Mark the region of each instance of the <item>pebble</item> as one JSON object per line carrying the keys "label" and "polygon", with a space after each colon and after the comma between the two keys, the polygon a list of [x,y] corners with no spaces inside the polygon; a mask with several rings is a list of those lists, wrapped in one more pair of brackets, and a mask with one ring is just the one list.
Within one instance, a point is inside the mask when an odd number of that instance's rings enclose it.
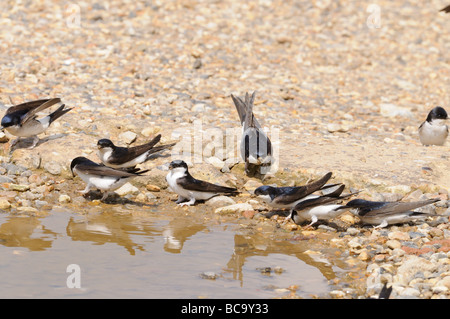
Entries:
{"label": "pebble", "polygon": [[119,141],[129,145],[130,144],[134,142],[137,138],[137,134],[131,131],[127,131],[122,133],[119,135]]}
{"label": "pebble", "polygon": [[334,123],[329,123],[327,126],[327,131],[331,133],[338,132],[346,132],[350,129],[348,127],[340,124]]}
{"label": "pebble", "polygon": [[206,201],[206,204],[210,206],[222,207],[226,206],[235,205],[236,203],[230,196],[218,195],[220,196],[215,196],[210,199]]}
{"label": "pebble", "polygon": [[130,183],[128,182],[115,191],[119,196],[124,196],[132,194],[136,194],[140,192],[139,189]]}
{"label": "pebble", "polygon": [[407,108],[388,103],[384,103],[380,105],[380,114],[386,117],[397,117],[397,116],[409,118],[413,118],[414,116],[412,112]]}
{"label": "pebble", "polygon": [[200,274],[200,277],[203,279],[213,280],[217,279],[218,275],[216,273],[212,272],[204,272]]}
{"label": "pebble", "polygon": [[11,207],[11,203],[6,199],[4,198],[0,198],[0,209],[5,210],[5,209],[9,209]]}
{"label": "pebble", "polygon": [[228,214],[241,213],[245,211],[249,211],[254,209],[253,208],[250,204],[246,203],[237,203],[239,204],[234,204],[222,207],[215,209],[215,213],[218,214]]}
{"label": "pebble", "polygon": [[71,197],[69,195],[65,194],[61,194],[58,199],[59,202],[62,203],[67,203],[71,202]]}
{"label": "pebble", "polygon": [[62,168],[60,164],[56,162],[52,161],[50,162],[44,163],[44,165],[43,166],[46,171],[53,175],[60,175],[62,170]]}
{"label": "pebble", "polygon": [[146,187],[147,190],[153,192],[160,192],[161,190],[161,188],[155,185],[149,184],[147,184]]}

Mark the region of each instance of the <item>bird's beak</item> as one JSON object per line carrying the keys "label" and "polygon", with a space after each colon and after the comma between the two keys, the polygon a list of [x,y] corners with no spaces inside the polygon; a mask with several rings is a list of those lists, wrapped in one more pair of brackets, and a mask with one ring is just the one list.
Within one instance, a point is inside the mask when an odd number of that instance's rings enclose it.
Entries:
{"label": "bird's beak", "polygon": [[173,169],[173,166],[170,162],[168,169],[169,167],[169,170]]}
{"label": "bird's beak", "polygon": [[5,128],[2,126],[0,126],[0,131],[4,131]]}

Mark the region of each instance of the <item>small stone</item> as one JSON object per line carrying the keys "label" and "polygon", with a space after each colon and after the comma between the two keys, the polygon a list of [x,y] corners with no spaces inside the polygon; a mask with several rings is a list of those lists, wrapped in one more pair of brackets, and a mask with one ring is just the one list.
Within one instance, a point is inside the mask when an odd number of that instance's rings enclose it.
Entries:
{"label": "small stone", "polygon": [[20,206],[22,207],[17,207],[17,210],[21,212],[33,213],[37,213],[39,211],[36,208],[27,206]]}
{"label": "small stone", "polygon": [[135,194],[139,193],[139,189],[131,184],[129,183],[127,183],[123,185],[123,186],[116,190],[115,191],[119,196],[123,196],[131,194]]}
{"label": "small stone", "polygon": [[147,190],[153,192],[160,192],[161,189],[158,186],[150,184],[147,184],[146,187]]}
{"label": "small stone", "polygon": [[419,297],[420,295],[420,291],[414,288],[410,287],[407,287],[400,292],[400,296],[406,296]]}
{"label": "small stone", "polygon": [[447,276],[446,276],[437,283],[437,286],[444,286],[448,288],[449,290],[450,288],[450,275],[449,275]]}
{"label": "small stone", "polygon": [[9,187],[9,189],[14,191],[23,192],[27,191],[31,188],[30,187],[29,185],[22,185],[14,184],[10,184]]}
{"label": "small stone", "polygon": [[360,249],[362,248],[362,244],[360,239],[358,238],[354,238],[348,242],[348,246],[352,249],[356,249],[354,250]]}
{"label": "small stone", "polygon": [[0,198],[0,209],[9,209],[11,206],[10,202],[6,199],[4,198]]}
{"label": "small stone", "polygon": [[[342,221],[348,224],[350,224],[352,225],[357,223],[358,222],[358,218],[357,217],[353,215],[348,213],[345,213],[338,217],[341,221]],[[355,229],[357,228],[352,228]],[[348,229],[347,230],[348,232]],[[358,231],[359,233],[359,230]]]}
{"label": "small stone", "polygon": [[217,208],[215,211],[216,214],[226,214],[241,213],[245,211],[253,210],[253,208],[250,204],[246,203],[239,203],[237,204],[231,205],[223,207]]}
{"label": "small stone", "polygon": [[59,196],[58,201],[61,203],[67,203],[71,202],[71,197],[69,195],[63,194]]}
{"label": "small stone", "polygon": [[408,233],[399,231],[393,231],[388,234],[388,238],[392,240],[401,240],[403,241],[410,240],[410,235]]}
{"label": "small stone", "polygon": [[329,123],[327,126],[327,131],[331,133],[338,132],[347,132],[349,130],[348,127],[344,126],[340,124],[334,123]]}
{"label": "small stone", "polygon": [[428,233],[430,236],[434,238],[435,237],[442,237],[444,235],[444,231],[438,228],[437,228],[434,227],[430,229]]}
{"label": "small stone", "polygon": [[330,291],[330,296],[333,298],[344,298],[346,294],[345,293],[345,292],[338,290],[332,290],[334,291]]}
{"label": "small stone", "polygon": [[435,294],[441,294],[446,293],[449,289],[445,286],[435,286],[432,288],[432,292]]}
{"label": "small stone", "polygon": [[276,274],[280,274],[284,272],[284,269],[282,267],[278,266],[275,266],[277,267],[273,267],[275,268],[273,269]]}
{"label": "small stone", "polygon": [[220,195],[221,196],[217,196],[213,197],[207,201],[206,202],[207,205],[211,206],[222,207],[236,204],[236,203],[232,198],[228,196]]}
{"label": "small stone", "polygon": [[158,127],[157,127],[152,126],[144,128],[141,132],[141,134],[146,137],[155,137],[160,130],[160,128]]}
{"label": "small stone", "polygon": [[204,272],[200,274],[200,277],[203,279],[214,280],[219,276],[216,273],[212,272]]}
{"label": "small stone", "polygon": [[4,132],[0,132],[0,143],[5,143],[9,141],[9,139]]}
{"label": "small stone", "polygon": [[215,168],[220,169],[224,166],[224,162],[218,158],[214,156],[213,156],[206,158],[206,162],[207,162],[215,167]]}
{"label": "small stone", "polygon": [[385,103],[380,105],[380,114],[386,117],[395,117],[399,116],[401,117],[412,118],[414,117],[412,112],[408,109],[404,107],[400,107],[393,104],[389,104]]}
{"label": "small stone", "polygon": [[61,173],[62,168],[60,164],[54,161],[49,161],[51,162],[46,162],[43,167],[48,172],[53,175],[60,175]]}
{"label": "small stone", "polygon": [[363,249],[358,256],[358,260],[359,259],[363,261],[367,261],[371,259],[370,253],[369,253],[367,249]]}
{"label": "small stone", "polygon": [[193,67],[195,69],[200,69],[202,65],[202,59],[200,58],[196,58],[194,62]]}
{"label": "small stone", "polygon": [[119,140],[127,144],[131,144],[132,143],[136,140],[137,136],[137,134],[131,131],[127,131],[125,132],[120,134],[119,136]]}
{"label": "small stone", "polygon": [[252,219],[254,217],[255,213],[255,211],[251,210],[247,210],[242,213],[242,214],[244,218],[248,219]]}
{"label": "small stone", "polygon": [[400,242],[397,240],[389,240],[386,242],[386,246],[391,249],[397,249],[401,247],[402,246]]}
{"label": "small stone", "polygon": [[358,235],[360,232],[360,230],[354,227],[350,227],[346,229],[347,233],[353,236]]}

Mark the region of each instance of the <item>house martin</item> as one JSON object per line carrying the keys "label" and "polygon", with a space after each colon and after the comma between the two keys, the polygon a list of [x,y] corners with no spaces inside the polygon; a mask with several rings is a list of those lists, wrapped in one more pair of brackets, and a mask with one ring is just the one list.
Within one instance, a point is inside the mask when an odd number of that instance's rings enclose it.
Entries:
{"label": "house martin", "polygon": [[149,170],[131,169],[117,169],[102,165],[103,164],[98,164],[84,157],[78,157],[72,160],[70,168],[73,175],[77,174],[87,185],[85,189],[81,193],[85,195],[93,188],[95,188],[105,192],[100,200],[103,201],[108,197],[109,193],[119,188],[134,177],[140,176]]}
{"label": "house martin", "polygon": [[398,224],[425,218],[428,216],[434,216],[434,214],[419,212],[414,212],[413,210],[420,207],[434,203],[440,200],[439,198],[422,201],[410,202],[396,202],[374,201],[370,201],[362,199],[355,199],[350,201],[345,205],[351,208],[352,213],[359,217],[364,224],[378,225],[374,228],[382,228],[392,224]]}
{"label": "house martin", "polygon": [[259,168],[259,174],[264,175],[269,171],[269,167],[273,164],[274,160],[272,153],[272,145],[270,140],[262,129],[259,123],[256,119],[253,113],[254,101],[256,92],[252,93],[251,98],[247,92],[244,101],[242,99],[231,94],[231,97],[237,110],[240,120],[242,128],[242,135],[240,149],[241,156],[245,163],[245,171],[248,176],[254,176],[257,172]]}
{"label": "house martin", "polygon": [[114,145],[112,141],[108,139],[101,139],[97,141],[98,152],[98,156],[104,165],[115,168],[125,168],[134,167],[139,164],[141,164],[149,160],[153,154],[171,147],[176,144],[175,143],[164,145],[154,146],[161,140],[161,134],[159,134],[149,142],[145,144],[127,148]]}
{"label": "house martin", "polygon": [[301,224],[307,220],[311,220],[311,223],[307,226],[311,226],[319,220],[329,220],[334,218],[350,209],[347,205],[329,204],[337,201],[342,200],[357,194],[358,192],[343,194],[342,193],[346,185],[341,184],[332,191],[326,194],[318,195],[312,194],[308,196],[294,207],[291,216],[292,220],[297,224]]}
{"label": "house martin", "polygon": [[319,179],[315,181],[302,186],[290,187],[275,187],[266,185],[262,186],[255,189],[254,194],[263,200],[269,205],[274,208],[283,209],[290,209],[290,214],[298,203],[306,199],[307,196],[323,188],[328,181],[331,177],[333,173],[329,172]]}
{"label": "house martin", "polygon": [[214,196],[222,194],[235,195],[238,193],[237,189],[218,185],[196,179],[189,173],[187,165],[183,160],[173,160],[169,166],[169,172],[166,177],[166,180],[173,191],[179,195],[178,199],[176,202],[179,206],[194,205],[197,200],[207,200]]}
{"label": "house martin", "polygon": [[423,145],[442,145],[444,144],[449,133],[448,127],[445,122],[448,118],[448,115],[444,108],[437,106],[430,111],[426,119],[419,127],[419,136],[420,140]]}
{"label": "house martin", "polygon": [[327,205],[321,205],[313,207],[312,208],[299,211],[294,210],[291,216],[292,220],[298,225],[302,224],[305,220],[311,220],[311,223],[307,226],[311,226],[319,220],[325,220],[327,221],[336,217],[350,209],[351,208],[345,205],[333,204]]}
{"label": "house martin", "polygon": [[30,148],[34,148],[37,144],[39,140],[37,136],[45,131],[50,125],[50,124],[63,115],[71,110],[72,108],[65,108],[64,104],[52,113],[40,119],[37,119],[37,113],[46,109],[53,105],[61,102],[60,98],[37,100],[24,103],[9,107],[1,121],[1,130],[6,129],[11,134],[18,137],[11,144],[11,148],[19,141],[21,137],[33,137],[33,143]]}

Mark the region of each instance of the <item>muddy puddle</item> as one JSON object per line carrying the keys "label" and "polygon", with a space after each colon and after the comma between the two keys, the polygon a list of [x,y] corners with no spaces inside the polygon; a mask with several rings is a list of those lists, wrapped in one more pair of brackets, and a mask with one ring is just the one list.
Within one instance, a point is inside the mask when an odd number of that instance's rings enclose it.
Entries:
{"label": "muddy puddle", "polygon": [[281,230],[270,224],[262,225],[252,220],[240,219],[227,221],[214,216],[207,217],[180,209],[164,213],[158,212],[158,208],[127,208],[120,205],[100,205],[88,212],[75,212],[65,208],[53,209],[37,216],[22,214],[0,213],[0,298],[280,298],[327,298],[337,278],[345,273],[345,264],[334,258],[336,252],[320,250],[320,246],[314,247],[314,243]]}

